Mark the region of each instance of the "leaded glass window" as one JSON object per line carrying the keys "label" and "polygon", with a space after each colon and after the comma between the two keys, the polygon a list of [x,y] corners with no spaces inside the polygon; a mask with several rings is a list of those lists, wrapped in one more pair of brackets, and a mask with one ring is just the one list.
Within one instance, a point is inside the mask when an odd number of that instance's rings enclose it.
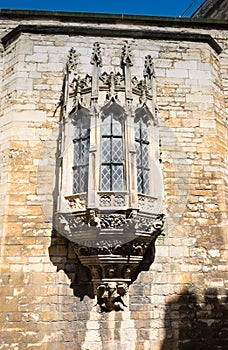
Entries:
{"label": "leaded glass window", "polygon": [[88,179],[89,157],[90,133],[90,121],[87,115],[80,110],[74,118],[74,137],[73,141],[74,145],[74,153],[73,176],[73,193],[80,193],[87,192],[88,186]]}
{"label": "leaded glass window", "polygon": [[137,189],[139,193],[148,194],[149,194],[150,190],[149,177],[150,173],[149,162],[149,152],[148,129],[146,119],[141,116],[137,116],[135,120],[135,133],[136,153],[137,175]]}
{"label": "leaded glass window", "polygon": [[102,154],[101,177],[101,187],[102,191],[121,191],[123,188],[123,149],[122,132],[123,134],[122,121],[121,116],[117,115],[112,111],[110,110],[108,115],[103,118],[102,125]]}

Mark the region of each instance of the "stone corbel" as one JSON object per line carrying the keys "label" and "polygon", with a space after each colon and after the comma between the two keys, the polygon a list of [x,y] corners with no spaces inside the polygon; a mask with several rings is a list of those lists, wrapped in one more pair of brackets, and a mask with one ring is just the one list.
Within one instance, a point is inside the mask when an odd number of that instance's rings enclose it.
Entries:
{"label": "stone corbel", "polygon": [[[83,212],[60,213],[56,215],[56,226],[63,236],[73,243],[74,250],[82,264],[87,268],[90,273],[94,293],[97,297],[97,303],[100,307],[101,311],[124,310],[127,305],[127,297],[128,287],[137,277],[140,271],[148,269],[154,257],[149,251],[150,258],[148,262],[147,251],[151,250],[158,236],[162,234],[164,222],[164,215],[160,214],[149,216],[141,215],[135,211],[131,213],[116,213],[110,214],[88,209]],[[67,198],[75,205],[75,198]]]}

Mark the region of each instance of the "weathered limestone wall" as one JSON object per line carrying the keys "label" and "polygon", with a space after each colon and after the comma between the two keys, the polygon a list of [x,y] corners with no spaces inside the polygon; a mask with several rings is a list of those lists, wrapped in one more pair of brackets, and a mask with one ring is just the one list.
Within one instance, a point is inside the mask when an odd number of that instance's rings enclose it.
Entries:
{"label": "weathered limestone wall", "polygon": [[165,194],[164,210],[167,217],[165,235],[157,241],[156,258],[149,271],[141,273],[129,289],[129,308],[123,312],[99,313],[94,300],[87,296],[80,300],[81,291],[71,289],[70,285],[80,273],[80,267],[71,247],[64,239],[53,234],[49,200],[54,188],[56,140],[58,135],[59,103],[61,94],[66,58],[71,47],[75,47],[80,55],[79,69],[82,75],[91,72],[90,60],[93,42],[97,41],[102,45],[103,71],[118,70],[122,48],[126,38],[82,36],[52,35],[22,33],[4,48],[1,67],[2,76],[1,105],[1,148],[3,160],[1,164],[1,260],[1,340],[0,349],[59,350],[76,349],[105,350],[111,349],[148,350],[202,349],[227,349],[227,331],[225,321],[227,314],[227,237],[228,229],[227,216],[228,194],[226,113],[227,109],[227,60],[226,33],[215,32],[225,50],[219,55],[206,43],[137,39],[129,39],[132,48],[133,74],[140,78],[143,67],[144,57],[149,53],[154,59],[156,74],[158,103],[160,111],[160,128]]}

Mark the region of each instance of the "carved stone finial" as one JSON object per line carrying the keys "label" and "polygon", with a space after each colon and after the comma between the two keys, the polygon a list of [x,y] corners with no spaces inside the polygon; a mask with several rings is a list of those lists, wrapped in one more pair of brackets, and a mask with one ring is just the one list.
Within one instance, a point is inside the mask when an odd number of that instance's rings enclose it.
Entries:
{"label": "carved stone finial", "polygon": [[131,57],[131,52],[130,45],[127,43],[126,42],[123,49],[122,60],[122,66],[124,74],[125,80],[125,87],[126,99],[129,105],[132,101],[132,93],[131,74],[131,68],[129,67],[133,66],[132,60]]}
{"label": "carved stone finial", "polygon": [[148,54],[145,58],[144,67],[143,75],[145,79],[146,78],[151,79],[155,77],[154,65],[153,58],[149,55]]}
{"label": "carved stone finial", "polygon": [[131,66],[133,65],[131,57],[131,49],[129,44],[127,43],[126,42],[123,49],[122,60],[122,65]]}
{"label": "carved stone finial", "polygon": [[72,47],[69,52],[67,64],[67,69],[69,73],[72,73],[77,74],[77,70],[78,60],[79,55],[73,47]]}
{"label": "carved stone finial", "polygon": [[100,44],[97,42],[95,42],[93,46],[92,58],[91,59],[91,64],[93,64],[97,66],[102,66],[102,62],[101,51]]}

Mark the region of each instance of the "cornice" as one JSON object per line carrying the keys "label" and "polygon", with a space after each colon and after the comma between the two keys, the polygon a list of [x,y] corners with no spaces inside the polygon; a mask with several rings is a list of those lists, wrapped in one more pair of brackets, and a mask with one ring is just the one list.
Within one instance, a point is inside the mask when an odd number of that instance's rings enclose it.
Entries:
{"label": "cornice", "polygon": [[145,15],[123,14],[94,13],[86,12],[74,12],[52,11],[23,10],[4,9],[0,9],[0,19],[8,19],[16,21],[21,20],[39,20],[43,19],[48,20],[55,20],[64,23],[74,22],[81,23],[79,22],[90,23],[107,23],[118,24],[123,23],[135,25],[139,24],[144,25],[150,25],[152,26],[157,25],[162,27],[166,26],[177,27],[206,28],[215,29],[213,28],[223,29],[227,30],[227,25],[228,21],[226,20],[201,19],[181,17],[171,17],[151,16]]}
{"label": "cornice", "polygon": [[112,37],[140,39],[165,40],[168,41],[185,41],[202,43],[206,43],[212,48],[219,54],[222,50],[221,46],[213,39],[211,35],[207,34],[202,34],[191,32],[185,32],[165,30],[159,30],[141,29],[143,30],[135,29],[130,29],[126,28],[122,29],[118,28],[111,28],[103,27],[95,28],[91,26],[84,26],[42,25],[19,25],[7,34],[1,39],[4,46],[5,47],[23,33],[27,33],[52,35],[67,35],[72,36],[81,35],[85,36],[106,37]]}

